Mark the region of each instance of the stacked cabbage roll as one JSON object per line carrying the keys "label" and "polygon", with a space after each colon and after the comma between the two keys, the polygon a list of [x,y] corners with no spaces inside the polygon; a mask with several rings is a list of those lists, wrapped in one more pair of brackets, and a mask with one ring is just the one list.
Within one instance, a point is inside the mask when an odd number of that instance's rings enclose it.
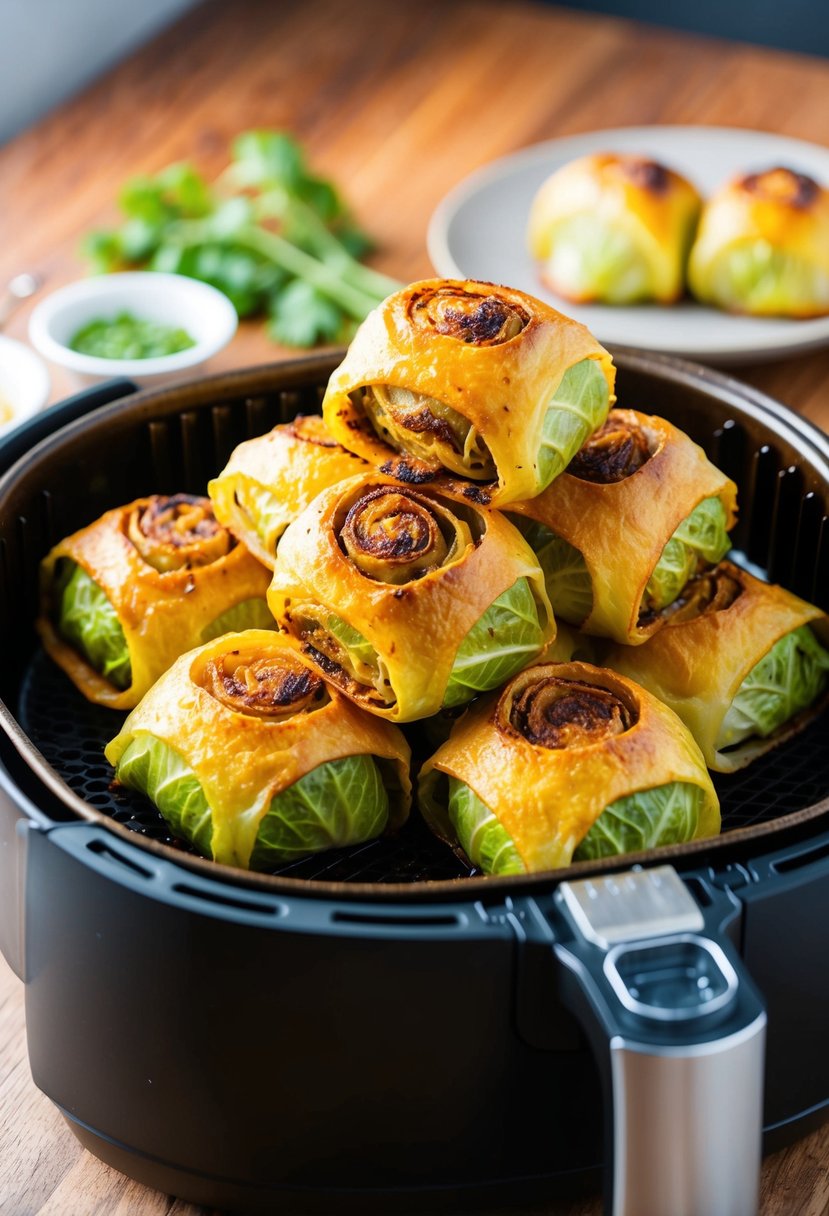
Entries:
{"label": "stacked cabbage roll", "polygon": [[[224,864],[267,871],[314,852],[355,845],[401,829],[410,810],[412,749],[421,755],[419,805],[429,827],[471,866],[488,875],[533,872],[704,838],[720,831],[719,803],[707,769],[735,769],[803,727],[824,703],[829,679],[829,625],[820,610],[724,561],[737,512],[737,488],[689,437],[658,415],[615,406],[611,357],[582,326],[520,291],[472,281],[427,280],[395,294],[369,317],[328,385],[321,417],[301,417],[239,447],[209,486],[210,499],[147,499],[113,512],[57,546],[44,562],[40,629],[47,646],[85,695],[131,713],[106,749],[118,781],[152,798],[173,833],[204,855]],[[215,578],[225,597],[198,580],[234,556],[239,568]]]}

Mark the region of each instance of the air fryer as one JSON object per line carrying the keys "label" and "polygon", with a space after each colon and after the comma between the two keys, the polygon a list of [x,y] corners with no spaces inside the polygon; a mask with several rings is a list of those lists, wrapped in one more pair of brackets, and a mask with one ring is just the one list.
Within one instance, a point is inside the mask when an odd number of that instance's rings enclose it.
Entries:
{"label": "air fryer", "polygon": [[[118,503],[152,492],[201,492],[237,443],[318,405],[333,359],[325,355],[140,393],[122,381],[70,400],[6,442],[0,494],[0,609],[4,650],[0,676],[0,945],[26,987],[26,1021],[32,1075],[92,1153],[141,1182],[194,1202],[234,1209],[297,1212],[471,1210],[568,1194],[605,1178],[608,1211],[620,1216],[737,1216],[756,1211],[760,1143],[773,1150],[820,1124],[829,1106],[824,916],[829,902],[829,753],[826,714],[794,739],[737,774],[715,778],[724,814],[721,837],[539,875],[487,879],[469,870],[413,816],[399,836],[301,860],[265,876],[213,865],[183,848],[144,797],[116,787],[101,751],[122,718],[86,702],[41,652],[33,635],[39,560],[56,540]],[[826,607],[829,584],[829,443],[813,426],[750,388],[690,364],[618,350],[620,404],[662,414],[688,432],[741,488],[736,560]]]}

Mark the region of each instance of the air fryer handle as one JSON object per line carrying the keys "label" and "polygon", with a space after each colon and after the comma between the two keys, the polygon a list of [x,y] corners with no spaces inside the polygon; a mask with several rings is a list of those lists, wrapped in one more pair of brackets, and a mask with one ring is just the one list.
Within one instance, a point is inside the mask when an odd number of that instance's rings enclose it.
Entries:
{"label": "air fryer handle", "polygon": [[562,920],[573,932],[553,946],[562,968],[562,998],[588,1034],[606,1090],[606,1216],[756,1216],[758,1206],[766,1016],[759,996],[726,935],[709,925],[677,873],[668,866],[584,882],[563,884],[558,896]]}
{"label": "air fryer handle", "polygon": [[118,377],[91,387],[36,415],[10,432],[0,443],[0,476],[27,451],[44,438],[66,424],[72,422],[99,407],[137,391],[137,386],[129,379]]}

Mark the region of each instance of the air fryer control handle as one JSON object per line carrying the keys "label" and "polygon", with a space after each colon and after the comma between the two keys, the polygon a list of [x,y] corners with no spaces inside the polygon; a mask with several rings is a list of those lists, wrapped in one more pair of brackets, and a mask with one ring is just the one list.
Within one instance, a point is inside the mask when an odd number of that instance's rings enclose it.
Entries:
{"label": "air fryer control handle", "polygon": [[711,925],[672,866],[562,884],[556,897],[562,933],[553,948],[562,966],[562,997],[589,1037],[606,1086],[606,1142],[612,1158],[607,1163],[606,1216],[756,1216],[758,1204],[766,1015],[761,1000],[727,937]]}

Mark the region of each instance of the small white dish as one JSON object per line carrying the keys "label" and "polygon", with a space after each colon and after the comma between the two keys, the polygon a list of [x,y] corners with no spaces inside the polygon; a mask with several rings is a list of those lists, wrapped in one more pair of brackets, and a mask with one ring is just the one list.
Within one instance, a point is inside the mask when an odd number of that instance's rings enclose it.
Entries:
{"label": "small white dish", "polygon": [[466,178],[441,201],[430,220],[427,241],[430,258],[437,272],[445,277],[478,279],[508,285],[529,292],[585,324],[603,342],[686,357],[720,365],[763,361],[788,356],[829,344],[829,317],[806,320],[759,318],[734,315],[685,300],[671,307],[652,305],[623,306],[577,305],[556,296],[541,281],[525,243],[530,206],[539,187],[553,171],[577,157],[600,151],[639,153],[649,156],[686,175],[706,197],[735,175],[781,165],[801,171],[829,187],[829,148],[764,132],[735,128],[679,126],[655,126],[602,130],[537,144],[487,165]]}
{"label": "small white dish", "polygon": [[0,335],[0,437],[43,409],[48,399],[50,388],[50,377],[46,366],[38,355],[22,342]]}
{"label": "small white dish", "polygon": [[[237,328],[237,314],[230,300],[214,287],[184,276],[150,271],[138,271],[97,276],[73,282],[44,298],[33,310],[29,325],[30,341],[45,358],[71,372],[79,384],[88,384],[124,375],[143,387],[179,380],[207,362],[230,342]],[[193,346],[173,354],[143,359],[113,359],[79,353],[68,345],[81,328],[96,319],[113,320],[122,312],[184,330],[195,340]]]}

